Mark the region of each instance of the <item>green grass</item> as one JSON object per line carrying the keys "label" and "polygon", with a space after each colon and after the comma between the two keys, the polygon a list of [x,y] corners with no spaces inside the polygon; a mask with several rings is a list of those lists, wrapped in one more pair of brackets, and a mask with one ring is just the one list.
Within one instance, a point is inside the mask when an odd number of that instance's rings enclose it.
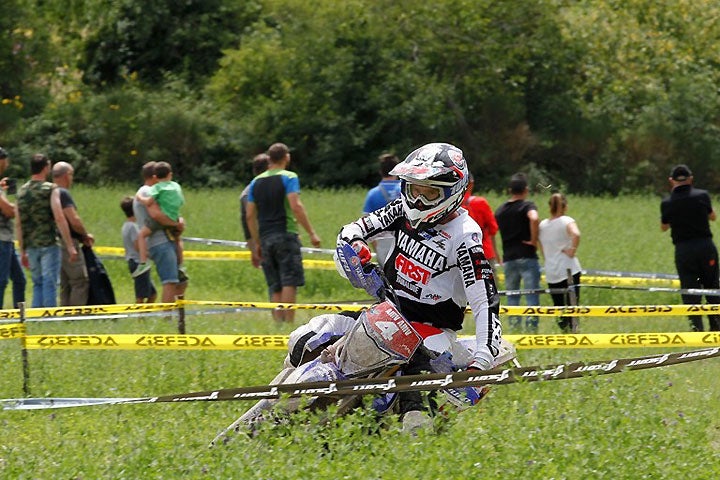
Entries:
{"label": "green grass", "polygon": [[[394,420],[380,434],[369,434],[374,421],[362,410],[330,426],[320,426],[317,418],[307,417],[291,428],[263,429],[257,439],[238,438],[227,446],[208,451],[207,443],[249,404],[237,402],[131,405],[17,412],[0,410],[0,478],[134,479],[139,478],[370,478],[395,479],[418,478],[638,479],[718,478],[720,471],[720,423],[713,415],[720,393],[720,363],[715,359],[678,366],[583,379],[497,386],[480,405],[453,418],[439,433],[412,438],[400,433]],[[125,397],[157,395],[267,383],[275,375],[284,355],[279,351],[206,352],[150,351],[65,351],[29,351],[32,396]],[[569,198],[569,214],[575,217],[583,234],[578,254],[585,269],[674,273],[670,236],[659,231],[659,198]],[[191,281],[186,297],[197,300],[259,301],[267,299],[262,273],[241,261],[189,261]],[[238,190],[187,191],[187,236],[241,240],[237,210]],[[358,216],[365,191],[357,189],[338,192],[305,190],[302,198],[326,249],[332,247],[339,226]],[[81,213],[100,245],[121,246],[119,232],[123,217],[117,203],[131,188],[88,189],[79,186],[73,191]],[[29,333],[173,333],[176,325],[168,319],[143,318],[29,324]],[[275,324],[265,310],[221,315],[195,315],[188,318],[188,333],[288,333],[293,326]],[[683,316],[582,318],[583,333],[669,331],[688,330]],[[618,358],[659,353],[663,349],[561,350],[520,350],[519,357],[524,365]],[[300,302],[327,302],[365,299],[365,295],[342,282],[334,271],[307,271],[307,286],[299,291]],[[582,304],[640,304],[679,303],[678,295],[586,288],[582,293]],[[3,374],[0,378],[0,398],[22,397],[22,376],[18,341],[0,341]],[[123,260],[105,260],[120,303],[132,302],[132,283]],[[553,318],[542,318],[542,333],[558,333]],[[547,216],[546,198],[536,197],[542,218]],[[299,311],[296,324],[311,318],[311,312]],[[503,199],[490,194],[491,205],[496,208]],[[188,243],[187,249],[219,249]],[[463,333],[473,332],[470,321]]]}

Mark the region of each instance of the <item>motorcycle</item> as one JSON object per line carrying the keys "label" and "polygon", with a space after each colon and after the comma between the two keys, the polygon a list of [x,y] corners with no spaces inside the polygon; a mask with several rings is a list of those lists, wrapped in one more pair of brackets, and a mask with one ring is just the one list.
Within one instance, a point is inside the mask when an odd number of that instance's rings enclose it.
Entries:
{"label": "motorcycle", "polygon": [[[400,374],[400,368],[417,353],[429,358],[430,370],[434,373],[448,373],[464,369],[471,362],[474,343],[472,339],[453,339],[446,332],[430,325],[408,321],[398,307],[399,303],[394,291],[379,267],[373,263],[363,264],[352,246],[344,242],[337,247],[336,260],[340,274],[348,279],[354,287],[363,289],[378,301],[368,309],[362,311],[356,319],[348,316],[328,314],[315,317],[291,334],[289,351],[283,370],[271,381],[270,385],[313,382],[332,382],[356,378],[389,377]],[[265,399],[259,401],[213,439],[210,447],[229,440],[229,435],[243,430],[252,434],[262,422],[269,420],[280,421],[301,408],[317,411],[326,410],[330,405],[337,404],[336,415],[345,415],[362,404],[362,395],[338,398],[327,395],[307,398]],[[473,406],[487,394],[489,388],[465,387],[467,388],[439,390],[445,397],[444,402],[430,398],[431,411],[437,414],[450,406],[461,411]],[[374,397],[371,407],[380,415],[398,411],[398,394],[392,393]],[[514,346],[501,338],[501,350],[492,367],[512,362],[519,367]]]}

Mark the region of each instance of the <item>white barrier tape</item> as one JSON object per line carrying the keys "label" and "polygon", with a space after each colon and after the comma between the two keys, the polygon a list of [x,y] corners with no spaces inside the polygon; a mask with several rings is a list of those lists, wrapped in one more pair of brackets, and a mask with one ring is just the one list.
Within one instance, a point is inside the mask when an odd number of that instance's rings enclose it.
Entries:
{"label": "white barrier tape", "polygon": [[679,353],[668,353],[651,356],[609,360],[516,368],[498,368],[486,371],[466,371],[444,374],[415,375],[376,379],[357,379],[334,382],[318,382],[294,384],[267,385],[222,389],[162,396],[130,398],[89,398],[85,399],[71,398],[32,398],[0,399],[3,410],[22,410],[48,408],[62,408],[114,404],[173,403],[208,401],[225,401],[275,399],[283,397],[299,397],[304,395],[337,397],[410,391],[425,391],[527,382],[559,380],[583,377],[589,375],[602,375],[674,365],[716,357],[720,355],[720,348],[715,348]]}
{"label": "white barrier tape", "polygon": [[[196,237],[183,237],[183,241],[187,242],[198,243],[206,245],[215,245],[230,246],[247,249],[247,242],[200,238]],[[334,255],[335,250],[307,247],[301,247],[301,252],[312,254],[323,254]]]}

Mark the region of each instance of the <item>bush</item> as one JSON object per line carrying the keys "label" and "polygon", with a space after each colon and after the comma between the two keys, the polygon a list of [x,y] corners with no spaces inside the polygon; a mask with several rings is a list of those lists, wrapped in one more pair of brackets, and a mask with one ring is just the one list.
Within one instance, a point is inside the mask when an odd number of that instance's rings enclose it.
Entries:
{"label": "bush", "polygon": [[43,114],[19,123],[11,135],[9,145],[18,164],[24,164],[32,153],[39,151],[47,153],[53,161],[67,161],[75,166],[77,180],[91,184],[139,181],[140,166],[147,161],[169,161],[173,166],[176,177],[188,186],[226,186],[249,177],[249,165],[237,161],[239,154],[227,138],[234,138],[233,133],[218,126],[217,120],[213,118],[212,107],[205,101],[196,99],[178,82],[163,90],[143,90],[131,81],[127,84],[98,94],[77,93],[70,101],[52,104]]}

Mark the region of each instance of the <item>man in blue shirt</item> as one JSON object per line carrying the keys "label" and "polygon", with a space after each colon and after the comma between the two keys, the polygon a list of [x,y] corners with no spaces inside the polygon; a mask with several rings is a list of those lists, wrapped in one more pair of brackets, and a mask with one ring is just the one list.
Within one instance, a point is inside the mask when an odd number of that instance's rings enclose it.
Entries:
{"label": "man in blue shirt", "polygon": [[[399,163],[398,157],[391,154],[383,154],[378,158],[380,168],[381,180],[378,185],[369,190],[366,197],[363,209],[363,214],[368,214],[383,207],[396,199],[400,198],[400,192],[401,182],[396,175],[390,175],[391,170]],[[385,232],[373,238],[371,244],[377,255],[377,261],[382,266],[385,260],[392,250],[395,242],[394,236],[390,233]]]}

